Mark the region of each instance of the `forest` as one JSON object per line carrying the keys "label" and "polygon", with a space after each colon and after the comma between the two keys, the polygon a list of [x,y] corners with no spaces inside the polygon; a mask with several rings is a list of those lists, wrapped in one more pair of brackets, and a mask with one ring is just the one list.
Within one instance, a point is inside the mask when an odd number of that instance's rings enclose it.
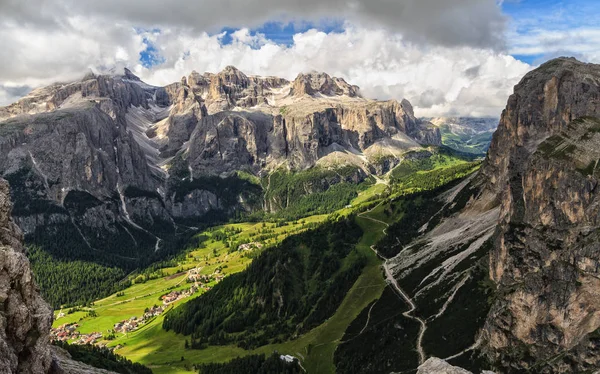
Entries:
{"label": "forest", "polygon": [[103,369],[122,374],[152,374],[151,370],[145,366],[138,363],[134,363],[127,359],[114,353],[110,349],[103,347],[99,347],[91,345],[81,345],[69,344],[65,342],[56,342],[55,345],[67,351],[74,360],[79,361],[96,368]]}
{"label": "forest", "polygon": [[360,228],[351,217],[330,221],[315,229],[287,238],[280,244],[261,253],[245,271],[227,277],[207,293],[177,308],[165,316],[163,328],[191,336],[190,348],[201,349],[209,345],[218,345],[234,343],[243,348],[250,349],[270,343],[285,341],[320,324],[333,314],[366,265],[366,259],[353,248],[363,234]]}
{"label": "forest", "polygon": [[48,252],[36,246],[30,246],[27,251],[37,283],[42,291],[44,298],[55,310],[64,305],[81,305],[128,287],[131,283],[124,279],[126,275],[122,268],[103,266],[92,262],[82,261],[67,261],[54,259]]}
{"label": "forest", "polygon": [[265,198],[267,209],[274,213],[274,217],[289,220],[294,220],[309,215],[330,213],[345,206],[358,195],[359,191],[363,190],[374,183],[374,178],[366,176],[362,170],[351,166],[347,166],[329,169],[317,167],[296,173],[280,170],[274,172],[262,181],[265,188]]}
{"label": "forest", "polygon": [[303,372],[299,366],[297,360],[291,362],[287,362],[281,359],[277,353],[273,353],[269,358],[264,355],[251,355],[234,359],[226,363],[211,363],[196,366],[200,374],[237,374],[242,373],[265,374],[299,374]]}

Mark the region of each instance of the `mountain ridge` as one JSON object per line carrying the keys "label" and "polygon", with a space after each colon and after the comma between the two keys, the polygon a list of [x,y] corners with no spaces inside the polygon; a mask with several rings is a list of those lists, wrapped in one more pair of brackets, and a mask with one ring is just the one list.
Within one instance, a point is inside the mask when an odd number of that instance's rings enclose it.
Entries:
{"label": "mountain ridge", "polygon": [[[13,217],[24,232],[27,243],[40,246],[59,259],[75,259],[122,267],[130,271],[149,261],[155,261],[175,249],[177,241],[198,226],[265,211],[270,214],[287,207],[286,196],[267,196],[269,175],[277,171],[312,174],[324,183],[304,182],[304,191],[321,192],[338,183],[361,184],[373,175],[385,173],[400,162],[408,151],[421,148],[427,144],[440,145],[440,134],[432,125],[416,118],[409,102],[367,100],[361,97],[358,88],[324,73],[300,74],[294,82],[275,77],[248,76],[231,65],[217,74],[193,72],[179,81],[161,88],[146,84],[129,70],[110,75],[86,74],[81,80],[39,88],[15,103],[0,109],[0,175],[9,180],[15,207]],[[353,168],[352,176],[341,178],[324,175],[349,166]],[[302,85],[302,91],[293,92],[293,85]]]}

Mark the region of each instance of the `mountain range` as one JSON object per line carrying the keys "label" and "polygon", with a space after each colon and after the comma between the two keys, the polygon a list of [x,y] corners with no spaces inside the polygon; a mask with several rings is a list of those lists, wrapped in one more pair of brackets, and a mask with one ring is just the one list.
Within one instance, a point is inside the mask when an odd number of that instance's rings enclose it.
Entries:
{"label": "mountain range", "polygon": [[[132,260],[132,268],[144,266],[142,258],[155,263],[149,272],[160,271],[156,282],[178,280],[211,265],[219,278],[201,294],[177,305],[142,334],[144,349],[162,338],[176,356],[158,356],[148,351],[141,360],[162,370],[190,357],[206,359],[203,352],[245,352],[276,348],[315,372],[315,367],[342,373],[407,372],[430,373],[493,370],[499,373],[537,372],[542,373],[595,372],[600,366],[599,202],[597,165],[600,158],[600,65],[582,63],[572,58],[557,58],[528,73],[513,90],[483,161],[474,161],[476,152],[455,152],[441,145],[444,131],[474,135],[490,132],[491,120],[417,119],[407,100],[379,102],[362,98],[358,87],[321,73],[301,74],[293,82],[271,77],[248,77],[231,66],[217,74],[194,74],[166,87],[150,87],[126,70],[123,75],[104,76],[88,75],[82,81],[42,88],[0,111],[0,172],[9,182],[14,206],[11,219],[7,185],[0,182],[0,254],[7,258],[0,273],[0,298],[6,300],[0,318],[0,359],[14,372],[51,372],[61,365],[47,343],[52,311],[41,298],[25,255],[19,226],[29,245],[41,245],[54,255],[103,262]],[[264,214],[252,225],[234,224],[201,231],[200,224],[215,225],[221,219],[251,219],[253,213],[276,214],[294,206],[306,196],[325,205],[324,195],[347,183],[350,199],[328,194],[338,204],[327,217],[269,221]],[[139,342],[124,335],[114,349],[127,355],[139,348]],[[236,256],[251,263],[224,277],[228,258]],[[198,233],[193,249],[182,251],[180,240],[187,232]],[[79,323],[94,323],[95,305],[88,306]],[[157,253],[185,254],[161,266]],[[243,230],[252,230],[253,243],[236,241]],[[255,254],[245,255],[250,245],[271,243]],[[118,294],[96,302],[119,306]],[[286,235],[278,230],[284,225],[293,226]],[[203,258],[194,252],[208,250]]]}
{"label": "mountain range", "polygon": [[80,81],[54,85],[35,90],[14,104],[0,109],[0,175],[9,180],[15,205],[13,217],[28,239],[42,246],[62,245],[54,253],[83,259],[116,258],[129,263],[167,247],[176,235],[202,223],[263,210],[274,212],[288,207],[289,196],[269,195],[269,176],[277,171],[289,172],[350,167],[343,177],[330,173],[303,189],[316,193],[343,181],[361,182],[371,175],[381,175],[400,162],[407,151],[441,143],[440,131],[429,122],[417,119],[409,102],[367,100],[361,97],[359,88],[323,73],[300,74],[292,83],[282,78],[249,76],[231,66],[216,74],[194,72],[167,87],[155,87],[144,83],[127,69],[121,75],[87,75]]}

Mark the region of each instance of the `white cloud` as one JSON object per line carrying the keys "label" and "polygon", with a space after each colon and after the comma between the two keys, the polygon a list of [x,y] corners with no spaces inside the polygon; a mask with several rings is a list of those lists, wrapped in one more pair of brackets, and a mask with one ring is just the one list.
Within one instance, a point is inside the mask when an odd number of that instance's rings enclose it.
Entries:
{"label": "white cloud", "polygon": [[[3,43],[0,53],[0,105],[11,103],[21,91],[7,90],[2,87],[33,87],[80,78],[88,69],[103,70],[128,66],[149,83],[164,85],[176,81],[193,70],[217,72],[227,65],[233,65],[250,74],[276,75],[292,79],[301,71],[317,70],[341,77],[361,87],[365,96],[382,99],[405,97],[414,103],[419,116],[450,114],[499,115],[513,86],[530,67],[502,53],[502,30],[504,18],[494,0],[456,0],[440,2],[436,0],[335,0],[298,2],[294,0],[250,0],[245,2],[176,0],[172,2],[154,0],[141,3],[137,1],[105,0],[101,2],[58,0],[52,4],[39,0],[24,3],[19,0],[2,0],[0,4],[0,39]],[[223,34],[211,35],[205,31],[227,25],[255,25],[272,19],[320,19],[325,15],[348,19],[343,32],[328,34],[314,30],[295,34],[291,46],[282,46],[244,28],[232,33],[232,44],[222,45]],[[159,65],[148,69],[140,64],[139,55],[146,47],[144,40],[150,41],[157,50]]]}
{"label": "white cloud", "polygon": [[355,27],[347,24],[344,32],[327,34],[316,30],[312,30],[294,35],[294,43],[288,47],[272,43],[261,36],[250,37],[247,30],[238,30],[230,45],[220,45],[219,36],[211,36],[205,33],[194,36],[168,30],[156,36],[155,43],[160,47],[166,62],[158,67],[147,69],[138,64],[134,70],[145,80],[152,84],[163,85],[176,81],[193,70],[216,72],[228,65],[234,65],[248,74],[275,75],[292,79],[300,72],[315,70],[342,77],[353,84],[359,85],[366,97],[382,99],[397,98],[406,98],[412,102],[420,116],[429,116],[450,114],[499,116],[513,87],[531,67],[509,56],[489,49],[418,46],[384,30]]}
{"label": "white cloud", "polygon": [[0,4],[0,13],[8,19],[29,22],[51,29],[62,23],[62,19],[78,15],[88,15],[114,22],[123,22],[145,27],[169,26],[204,31],[217,31],[226,26],[239,28],[258,26],[265,22],[274,20],[315,21],[323,19],[344,19],[370,26],[376,25],[401,34],[412,41],[451,46],[502,47],[505,18],[495,0],[275,0],[244,0],[240,1],[224,0],[105,0],[101,1],[57,0],[50,2],[43,0],[3,0]]}
{"label": "white cloud", "polygon": [[591,62],[600,62],[600,53],[598,49],[600,45],[600,28],[594,28],[584,27],[565,30],[557,30],[549,28],[536,28],[528,29],[526,33],[514,31],[510,33],[511,44],[510,53],[516,55],[539,56],[543,56],[543,60],[564,55],[575,56],[583,60]]}

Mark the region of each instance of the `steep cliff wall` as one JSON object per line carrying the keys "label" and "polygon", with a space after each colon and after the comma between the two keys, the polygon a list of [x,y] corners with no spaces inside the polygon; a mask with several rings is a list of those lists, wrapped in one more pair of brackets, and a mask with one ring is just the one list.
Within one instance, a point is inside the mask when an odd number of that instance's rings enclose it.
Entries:
{"label": "steep cliff wall", "polygon": [[596,332],[600,326],[600,254],[598,250],[600,201],[596,168],[600,155],[600,125],[600,66],[581,63],[573,59],[562,58],[548,62],[526,76],[516,87],[503,114],[481,173],[488,180],[487,191],[497,196],[501,209],[498,237],[490,256],[490,275],[499,287],[498,297],[489,315],[484,332],[487,354],[504,367],[552,372],[570,372],[600,367],[600,340]]}

